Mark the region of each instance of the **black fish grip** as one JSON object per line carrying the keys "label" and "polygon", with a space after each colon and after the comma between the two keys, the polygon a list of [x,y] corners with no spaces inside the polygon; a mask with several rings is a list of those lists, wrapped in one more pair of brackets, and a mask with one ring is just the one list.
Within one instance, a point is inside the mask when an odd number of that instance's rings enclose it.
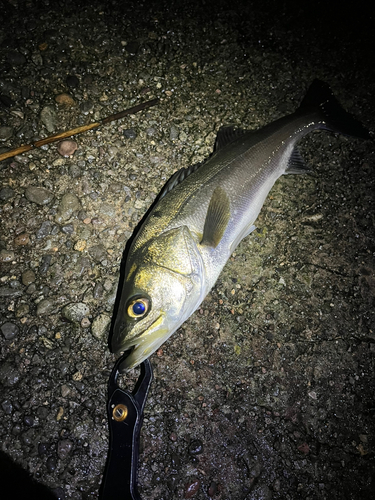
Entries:
{"label": "black fish grip", "polygon": [[141,364],[141,372],[137,382],[132,392],[120,388],[117,383],[122,357],[115,364],[110,377],[108,387],[108,402],[107,407],[110,438],[108,457],[99,496],[99,500],[141,500],[137,487],[137,469],[138,465],[140,432],[143,421],[143,411],[152,380],[152,368],[148,359]]}

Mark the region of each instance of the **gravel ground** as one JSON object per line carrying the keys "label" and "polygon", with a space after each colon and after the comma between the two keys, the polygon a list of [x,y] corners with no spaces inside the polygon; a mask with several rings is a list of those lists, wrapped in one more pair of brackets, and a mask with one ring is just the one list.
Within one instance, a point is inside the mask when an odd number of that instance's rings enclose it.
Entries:
{"label": "gravel ground", "polygon": [[[160,105],[74,138],[65,152],[56,143],[0,163],[0,327],[1,331],[0,400],[1,476],[13,477],[7,456],[23,469],[14,471],[13,488],[27,491],[27,498],[96,499],[107,454],[106,386],[115,358],[108,350],[108,333],[117,290],[122,254],[127,240],[169,176],[179,168],[204,160],[212,151],[217,130],[223,123],[256,129],[294,110],[314,77],[328,82],[345,108],[374,130],[374,64],[367,49],[373,41],[370,11],[336,11],[319,1],[305,8],[295,3],[202,2],[195,6],[192,1],[127,2],[70,2],[3,0],[0,39],[0,152],[104,117],[158,96]],[[164,500],[185,498],[226,500],[317,499],[374,499],[375,484],[374,311],[374,149],[372,141],[358,141],[322,132],[309,135],[300,147],[315,176],[287,176],[276,183],[257,221],[258,230],[241,243],[202,306],[151,359],[155,377],[146,407],[138,486],[143,500]],[[138,374],[134,370],[122,383],[131,388]],[[26,470],[40,485],[27,485]],[[26,498],[14,492],[6,498]]]}

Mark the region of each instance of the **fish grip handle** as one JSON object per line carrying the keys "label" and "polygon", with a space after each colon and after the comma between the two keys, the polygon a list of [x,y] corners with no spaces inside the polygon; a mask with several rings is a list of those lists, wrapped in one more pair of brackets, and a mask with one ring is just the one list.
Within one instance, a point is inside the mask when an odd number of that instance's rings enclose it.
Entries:
{"label": "fish grip handle", "polygon": [[143,421],[143,411],[152,380],[152,368],[148,359],[141,364],[141,372],[137,382],[132,392],[120,388],[117,383],[119,368],[123,359],[121,357],[116,363],[113,369],[109,380],[107,409],[109,430],[109,450],[104,474],[99,496],[99,500],[141,500],[137,487],[137,472],[139,453],[139,445],[140,433]]}

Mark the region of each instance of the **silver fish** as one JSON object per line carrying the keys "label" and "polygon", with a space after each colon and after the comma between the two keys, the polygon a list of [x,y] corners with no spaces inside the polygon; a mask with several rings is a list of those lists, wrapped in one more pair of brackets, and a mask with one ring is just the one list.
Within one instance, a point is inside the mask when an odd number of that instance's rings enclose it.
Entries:
{"label": "silver fish", "polygon": [[122,364],[121,371],[135,367],[162,345],[199,306],[215,283],[226,262],[241,240],[255,229],[254,223],[269,192],[276,181],[283,174],[299,174],[308,171],[296,147],[296,143],[305,135],[316,129],[324,129],[343,134],[368,139],[370,134],[363,125],[341,107],[326,83],[316,80],[311,85],[299,108],[292,114],[277,120],[257,131],[246,131],[227,127],[220,129],[217,136],[214,153],[204,164],[181,170],[175,173],[166,185],[135,236],[126,258],[125,277],[111,341],[112,351],[116,353],[132,349]]}

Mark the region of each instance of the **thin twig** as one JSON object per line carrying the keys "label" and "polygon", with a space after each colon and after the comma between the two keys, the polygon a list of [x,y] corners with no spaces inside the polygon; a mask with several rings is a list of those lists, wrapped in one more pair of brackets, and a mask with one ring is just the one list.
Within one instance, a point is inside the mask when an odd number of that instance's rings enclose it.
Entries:
{"label": "thin twig", "polygon": [[0,155],[0,161],[26,152],[54,142],[97,128],[110,122],[118,120],[129,114],[134,114],[142,110],[156,105],[159,101],[157,98],[152,100],[142,103],[120,112],[109,116],[97,122],[90,123],[90,124],[74,128],[68,131],[59,133],[23,146],[17,148],[4,153]]}

